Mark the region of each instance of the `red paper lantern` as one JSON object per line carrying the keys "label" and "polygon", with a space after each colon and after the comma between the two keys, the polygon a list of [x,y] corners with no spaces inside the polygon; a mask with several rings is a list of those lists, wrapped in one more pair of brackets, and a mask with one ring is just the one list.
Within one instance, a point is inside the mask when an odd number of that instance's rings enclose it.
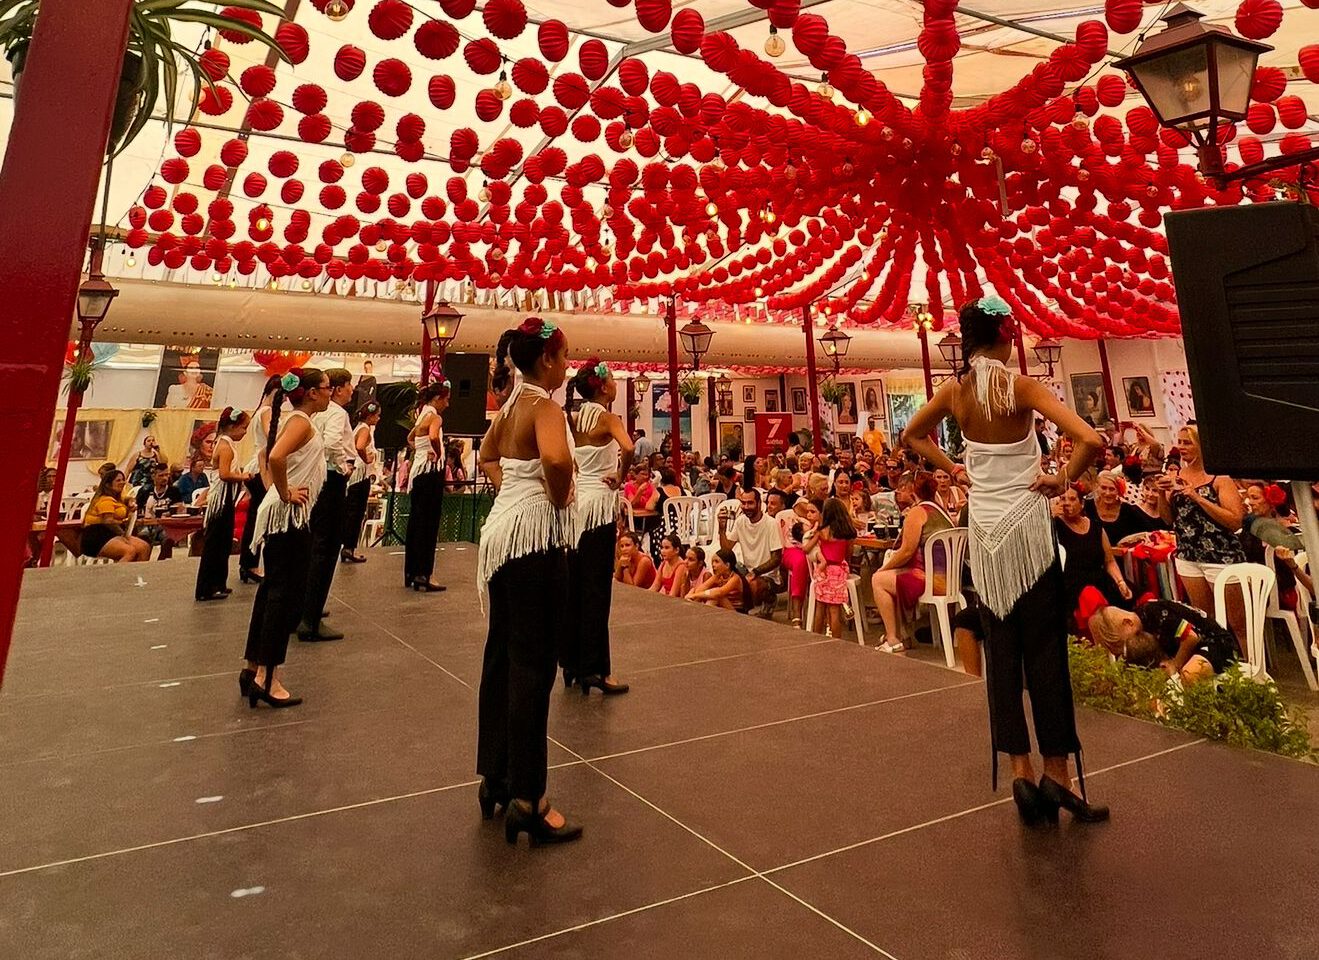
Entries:
{"label": "red paper lantern", "polygon": [[368,25],[373,34],[384,40],[393,40],[403,36],[411,28],[413,20],[413,9],[402,0],[379,0],[368,15]]}
{"label": "red paper lantern", "polygon": [[261,196],[264,192],[267,186],[267,181],[264,175],[255,171],[248,174],[243,182],[243,190],[245,195],[250,198],[256,198]]}
{"label": "red paper lantern", "polygon": [[209,190],[214,191],[221,189],[227,180],[228,174],[226,167],[216,164],[212,164],[204,171],[202,181],[204,187]]}
{"label": "red paper lantern", "polygon": [[[257,11],[229,6],[220,11],[225,18],[244,22],[258,30],[263,29],[263,21],[261,16]],[[235,44],[244,44],[252,42],[252,37],[244,33],[231,29],[223,29],[219,31],[221,37]]]}
{"label": "red paper lantern", "polygon": [[350,114],[353,127],[360,131],[374,132],[383,124],[385,117],[385,111],[381,105],[373,101],[361,101],[353,107]]}
{"label": "red paper lantern", "polygon": [[479,91],[475,99],[475,112],[479,119],[485,122],[491,122],[498,118],[503,112],[503,100],[489,88]]}
{"label": "red paper lantern", "polygon": [[486,38],[482,38],[470,41],[464,46],[464,58],[470,69],[475,73],[482,75],[490,74],[498,70],[501,62],[501,55],[499,49],[492,39]]}
{"label": "red paper lantern", "polygon": [[361,180],[363,189],[372,194],[380,194],[387,190],[389,185],[389,176],[385,170],[377,166],[367,167],[362,173]]}
{"label": "red paper lantern", "polygon": [[1255,40],[1262,40],[1272,35],[1280,26],[1283,16],[1283,10],[1279,0],[1242,0],[1236,12],[1235,23],[1237,30],[1242,36]]}
{"label": "red paper lantern", "polygon": [[255,98],[263,98],[269,95],[275,89],[277,81],[275,70],[263,64],[258,64],[246,68],[240,76],[240,87],[249,96]]}
{"label": "red paper lantern", "polygon": [[1278,99],[1275,104],[1277,115],[1283,126],[1289,129],[1297,129],[1304,125],[1308,119],[1305,102],[1297,95],[1286,95]]}
{"label": "red paper lantern", "polygon": [[305,28],[295,22],[283,21],[276,30],[274,38],[291,62],[296,65],[304,62],[309,54],[309,37]]}
{"label": "red paper lantern", "polygon": [[635,7],[638,21],[642,27],[651,33],[658,33],[663,31],[668,25],[672,12],[670,0],[636,0]]}
{"label": "red paper lantern", "polygon": [[338,182],[342,177],[344,173],[344,169],[338,160],[326,160],[319,165],[318,172],[319,179],[324,183],[329,184]]}
{"label": "red paper lantern", "polygon": [[440,0],[440,6],[451,19],[460,20],[469,15],[474,9],[476,0]]}
{"label": "red paper lantern", "polygon": [[222,145],[220,153],[221,162],[229,167],[238,167],[244,162],[248,155],[248,145],[246,141],[234,138]]}
{"label": "red paper lantern", "polygon": [[290,179],[285,182],[281,189],[281,199],[284,204],[295,204],[301,200],[304,194],[305,189],[304,185],[300,180]]}
{"label": "red paper lantern", "polygon": [[345,132],[344,140],[345,146],[350,152],[363,154],[371,152],[375,148],[376,140],[376,134],[353,127]]}
{"label": "red paper lantern", "polygon": [[484,23],[492,36],[504,39],[513,39],[523,32],[527,23],[527,12],[521,0],[488,0],[482,14]]}
{"label": "red paper lantern", "polygon": [[579,48],[579,61],[581,72],[585,77],[591,80],[598,80],[602,78],[608,66],[609,57],[607,49],[600,40],[592,38],[585,41]]}
{"label": "red paper lantern", "polygon": [[458,48],[461,38],[456,28],[449,22],[442,20],[428,20],[414,34],[414,44],[419,53],[430,59],[440,60],[451,56]]}
{"label": "red paper lantern", "polygon": [[446,110],[452,106],[455,100],[456,92],[455,84],[451,77],[444,75],[437,75],[432,77],[428,84],[428,93],[430,101],[437,109]]}
{"label": "red paper lantern", "polygon": [[162,178],[168,183],[176,185],[185,181],[189,174],[189,166],[186,160],[177,157],[166,160],[161,166],[160,173]]}
{"label": "red paper lantern", "polygon": [[689,6],[679,11],[673,18],[670,30],[672,44],[679,52],[690,54],[694,53],[701,48],[705,32],[704,20],[700,13]]}
{"label": "red paper lantern", "polygon": [[203,52],[199,58],[199,64],[207,77],[213,81],[219,81],[225,78],[228,73],[231,61],[227,54],[216,48],[212,47]]}
{"label": "red paper lantern", "polygon": [[293,176],[299,168],[300,163],[297,155],[289,151],[277,151],[269,157],[268,168],[271,174],[281,179]]}
{"label": "red paper lantern", "polygon": [[1319,45],[1311,44],[1301,48],[1298,53],[1298,62],[1304,76],[1313,83],[1319,84]]}
{"label": "red paper lantern", "polygon": [[428,189],[428,181],[424,174],[417,172],[409,174],[406,178],[405,183],[405,187],[409,196],[414,199],[421,199],[426,193]]}
{"label": "red paper lantern", "polygon": [[588,101],[590,94],[590,89],[586,79],[579,74],[573,73],[565,73],[556,77],[553,83],[553,94],[559,104],[569,110],[575,110],[583,106]]}
{"label": "red paper lantern", "polygon": [[225,114],[231,109],[233,102],[233,96],[232,91],[222,84],[214,87],[204,85],[198,107],[201,112],[211,116],[221,116]]}
{"label": "red paper lantern", "polygon": [[279,127],[283,120],[284,114],[283,108],[275,101],[263,98],[252,101],[247,112],[247,122],[254,129],[260,131],[270,131]]}
{"label": "red paper lantern", "polygon": [[524,129],[529,128],[537,123],[539,115],[539,109],[534,100],[527,98],[523,98],[513,103],[510,109],[510,121],[516,126]]}
{"label": "red paper lantern", "polygon": [[201,134],[194,128],[189,127],[179,130],[174,137],[174,147],[182,157],[191,157],[196,155],[200,150],[202,143]]}
{"label": "red paper lantern", "polygon": [[1105,19],[1111,29],[1118,34],[1127,34],[1132,32],[1140,26],[1142,10],[1141,0],[1105,0]]}
{"label": "red paper lantern", "polygon": [[1115,107],[1120,105],[1125,98],[1127,86],[1123,78],[1114,74],[1107,74],[1099,78],[1095,86],[1096,95],[1100,104],[1107,107]]}
{"label": "red paper lantern", "polygon": [[1252,103],[1247,110],[1246,125],[1253,133],[1263,135],[1272,131],[1276,125],[1277,117],[1273,106],[1267,103]]}
{"label": "red paper lantern", "polygon": [[328,104],[328,96],[323,88],[315,84],[301,84],[293,91],[292,102],[294,108],[305,115],[321,113]]}
{"label": "red paper lantern", "polygon": [[420,141],[425,134],[426,124],[423,118],[416,114],[409,113],[400,118],[396,124],[396,131],[397,139],[401,141]]}
{"label": "red paper lantern", "polygon": [[401,60],[394,58],[390,58],[380,61],[373,70],[373,81],[380,91],[390,97],[399,97],[408,91],[412,82],[412,76],[410,68]]}
{"label": "red paper lantern", "polygon": [[337,77],[342,80],[348,82],[355,80],[364,72],[367,60],[364,50],[348,43],[339,49],[334,60],[334,70]]}
{"label": "red paper lantern", "polygon": [[310,143],[320,143],[325,141],[332,131],[332,124],[328,117],[323,114],[313,114],[300,119],[298,126],[298,133],[301,140]]}
{"label": "red paper lantern", "polygon": [[563,22],[558,20],[547,20],[538,27],[538,45],[543,56],[548,60],[557,63],[565,57],[569,48],[569,40],[567,28]]}
{"label": "red paper lantern", "polygon": [[327,185],[320,190],[319,201],[322,207],[332,210],[336,210],[342,207],[346,201],[346,193],[343,188],[337,185]]}

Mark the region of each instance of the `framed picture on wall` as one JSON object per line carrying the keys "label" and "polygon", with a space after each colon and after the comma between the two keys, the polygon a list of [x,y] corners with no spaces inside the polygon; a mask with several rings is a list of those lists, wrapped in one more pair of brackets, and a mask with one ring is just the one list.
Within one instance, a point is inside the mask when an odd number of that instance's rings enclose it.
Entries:
{"label": "framed picture on wall", "polygon": [[[70,460],[106,461],[108,454],[108,450],[113,421],[109,420],[80,420],[75,422],[70,449]],[[48,451],[47,461],[53,463],[57,460],[64,427],[63,422],[57,422],[54,426]]]}
{"label": "framed picture on wall", "polygon": [[755,404],[755,389],[754,385],[744,385],[743,390],[743,403]]}
{"label": "framed picture on wall", "polygon": [[719,424],[720,455],[726,455],[735,460],[742,459],[744,444],[744,425],[738,421]]}
{"label": "framed picture on wall", "polygon": [[220,352],[218,348],[200,348],[194,349],[170,346],[164,350],[153,406],[171,409],[210,409],[212,405],[216,374]]}
{"label": "framed picture on wall", "polygon": [[868,417],[874,417],[881,421],[886,421],[888,417],[884,383],[882,379],[862,380],[862,408]]}
{"label": "framed picture on wall", "polygon": [[731,417],[735,416],[734,400],[730,392],[727,396],[722,394],[717,397],[718,416],[723,417]]}
{"label": "framed picture on wall", "polygon": [[1155,416],[1155,407],[1148,376],[1133,377],[1123,378],[1124,392],[1130,416],[1134,418]]}
{"label": "framed picture on wall", "polygon": [[744,408],[743,421],[746,423],[754,423],[755,419],[755,408],[751,407]]}
{"label": "framed picture on wall", "polygon": [[838,406],[838,425],[843,426],[855,426],[858,422],[858,409],[855,382],[847,381],[840,384],[842,391],[842,396]]}
{"label": "framed picture on wall", "polygon": [[1096,428],[1104,427],[1112,422],[1112,413],[1108,409],[1102,374],[1098,372],[1073,374],[1070,378],[1074,409],[1087,423]]}
{"label": "framed picture on wall", "polygon": [[805,415],[808,411],[807,388],[803,387],[792,387],[790,391],[791,397],[791,413]]}
{"label": "framed picture on wall", "polygon": [[764,397],[764,408],[766,412],[779,412],[779,394],[777,389],[766,389]]}

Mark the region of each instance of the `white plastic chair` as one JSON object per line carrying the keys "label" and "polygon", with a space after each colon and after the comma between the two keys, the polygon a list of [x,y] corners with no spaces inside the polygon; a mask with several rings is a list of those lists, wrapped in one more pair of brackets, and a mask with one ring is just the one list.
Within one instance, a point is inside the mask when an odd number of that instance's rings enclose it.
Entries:
{"label": "white plastic chair", "polygon": [[726,502],[726,495],[719,493],[707,493],[696,498],[700,505],[700,527],[699,536],[695,539],[694,544],[705,548],[717,543],[717,511],[720,504]]}
{"label": "white plastic chair", "polygon": [[[1319,691],[1319,683],[1309,659],[1308,647],[1304,640],[1310,631],[1308,608],[1309,599],[1304,587],[1298,579],[1296,583],[1299,615],[1280,606],[1279,590],[1274,589],[1268,596],[1267,619],[1281,621],[1292,641],[1293,647],[1300,661],[1310,691]],[[1277,568],[1274,547],[1264,545],[1265,565],[1276,575]],[[1305,569],[1304,554],[1297,557],[1298,565]]]}
{"label": "white plastic chair", "polygon": [[1239,584],[1245,611],[1247,661],[1242,666],[1242,673],[1261,682],[1270,679],[1266,669],[1266,660],[1264,631],[1268,608],[1268,598],[1276,589],[1276,577],[1273,571],[1261,564],[1242,563],[1227,566],[1219,575],[1214,584],[1215,617],[1219,625],[1230,630],[1227,615],[1226,586],[1231,583]]}
{"label": "white plastic chair", "polygon": [[626,529],[634,533],[638,532],[636,524],[636,520],[633,505],[624,494],[619,493],[619,502],[622,513],[625,520]]}
{"label": "white plastic chair", "polygon": [[359,549],[364,549],[369,547],[376,543],[381,537],[383,530],[384,522],[383,518],[375,518],[364,521],[362,533],[359,539]]}
{"label": "white plastic chair", "polygon": [[[853,620],[857,635],[857,644],[865,646],[864,629],[864,611],[859,590],[860,576],[856,574],[849,574],[847,586],[849,600],[854,614]],[[816,602],[814,587],[814,564],[809,564],[808,569],[809,582],[804,629],[812,633],[815,620]]]}
{"label": "white plastic chair", "polygon": [[[951,611],[965,604],[965,599],[962,595],[962,580],[968,533],[967,528],[954,528],[937,532],[927,538],[924,548],[925,588],[918,600],[918,607],[925,605],[932,607],[931,625],[935,643],[942,646],[947,666],[951,669],[957,666],[951,624]],[[936,552],[942,552],[946,566],[944,593],[936,592]]]}
{"label": "white plastic chair", "polygon": [[[719,520],[722,516],[727,518],[727,526],[731,526],[735,519],[741,512],[740,502],[736,500],[722,500],[714,511],[712,547],[717,550],[721,543],[719,535]],[[740,544],[734,544],[734,551],[739,563],[744,563]]]}
{"label": "white plastic chair", "polygon": [[90,504],[90,497],[66,497],[61,500],[61,515],[64,521],[70,522],[82,520]]}
{"label": "white plastic chair", "polygon": [[676,532],[683,544],[697,543],[701,533],[701,503],[695,496],[669,497],[664,503],[664,517],[667,527]]}

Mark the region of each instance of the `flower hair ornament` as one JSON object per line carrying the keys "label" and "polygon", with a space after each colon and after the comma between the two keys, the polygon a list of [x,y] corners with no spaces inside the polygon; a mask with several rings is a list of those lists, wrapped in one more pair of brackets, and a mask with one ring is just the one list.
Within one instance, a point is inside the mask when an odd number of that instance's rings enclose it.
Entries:
{"label": "flower hair ornament", "polygon": [[538,336],[543,340],[547,340],[554,335],[558,328],[551,322],[539,317],[528,317],[518,328],[523,334]]}
{"label": "flower hair ornament", "polygon": [[1263,488],[1263,493],[1265,501],[1276,509],[1282,506],[1286,503],[1286,493],[1279,485],[1271,483]]}
{"label": "flower hair ornament", "polygon": [[290,371],[282,375],[280,379],[280,387],[286,393],[290,393],[297,389],[301,382],[300,374]]}
{"label": "flower hair ornament", "polygon": [[1003,317],[1011,315],[1011,309],[1005,301],[996,295],[988,295],[979,299],[976,303],[977,308],[983,312],[990,315]]}

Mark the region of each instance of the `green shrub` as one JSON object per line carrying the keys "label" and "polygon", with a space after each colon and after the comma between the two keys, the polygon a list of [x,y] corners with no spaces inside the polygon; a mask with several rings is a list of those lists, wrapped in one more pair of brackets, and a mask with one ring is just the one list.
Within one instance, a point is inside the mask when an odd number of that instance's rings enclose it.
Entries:
{"label": "green shrub", "polygon": [[1167,673],[1160,669],[1144,669],[1111,660],[1103,649],[1072,640],[1069,655],[1073,691],[1077,704],[1157,722],[1203,737],[1301,759],[1317,760],[1303,713],[1284,704],[1272,680],[1263,683],[1248,679],[1235,665],[1212,682],[1203,682],[1181,689],[1169,686]]}

